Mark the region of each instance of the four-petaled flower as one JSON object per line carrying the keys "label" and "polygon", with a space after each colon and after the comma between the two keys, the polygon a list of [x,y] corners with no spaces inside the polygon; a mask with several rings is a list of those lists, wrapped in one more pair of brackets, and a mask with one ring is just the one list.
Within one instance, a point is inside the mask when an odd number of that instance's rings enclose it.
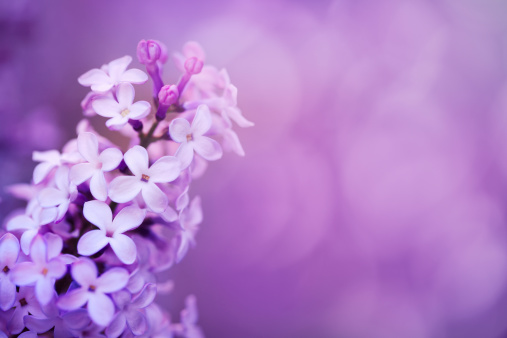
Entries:
{"label": "four-petaled flower", "polygon": [[104,172],[112,171],[117,168],[121,161],[123,156],[120,150],[115,148],[110,148],[106,149],[99,154],[98,149],[99,146],[97,138],[93,133],[87,132],[79,134],[77,141],[78,151],[88,163],[80,163],[73,166],[70,172],[70,179],[74,184],[79,185],[90,178],[90,190],[92,194],[97,200],[104,201],[107,199],[107,184],[104,176]]}
{"label": "four-petaled flower", "polygon": [[138,120],[147,116],[150,112],[151,106],[147,101],[139,101],[134,103],[135,92],[133,86],[128,83],[122,83],[117,86],[116,96],[118,101],[112,98],[106,97],[97,99],[92,103],[92,107],[98,115],[109,118],[106,122],[106,126],[112,129],[120,129],[127,124],[129,119]]}
{"label": "four-petaled flower", "polygon": [[129,55],[112,61],[108,65],[104,65],[101,70],[96,68],[89,71],[79,77],[78,82],[84,86],[91,86],[92,91],[101,92],[107,92],[116,85],[123,82],[138,84],[145,83],[148,79],[148,77],[145,73],[138,69],[132,69],[126,70],[132,59]]}
{"label": "four-petaled flower", "polygon": [[212,120],[209,108],[205,105],[200,105],[197,109],[195,116],[191,124],[186,120],[182,118],[177,118],[172,121],[169,128],[171,138],[176,142],[181,144],[176,153],[175,156],[181,160],[183,169],[190,165],[194,156],[194,151],[205,159],[208,160],[219,160],[222,156],[222,150],[218,142],[204,135],[210,128],[212,124]]}
{"label": "four-petaled flower", "polygon": [[140,146],[135,146],[127,151],[124,156],[124,160],[128,167],[135,176],[123,176],[115,178],[110,185],[109,196],[114,202],[121,203],[125,203],[131,201],[140,193],[149,209],[157,213],[161,213],[168,207],[168,196],[155,184],[170,182],[176,179],[180,173],[180,162],[176,157],[170,156],[164,156],[159,159],[149,168],[149,159],[147,150]]}
{"label": "four-petaled flower", "polygon": [[16,295],[16,286],[10,279],[10,275],[19,255],[20,247],[18,239],[13,234],[7,233],[0,238],[0,310],[6,311],[12,307],[14,303]]}
{"label": "four-petaled flower", "polygon": [[137,228],[142,222],[147,212],[134,206],[129,206],[124,208],[118,213],[114,219],[110,207],[104,202],[94,200],[85,203],[83,210],[84,217],[90,222],[98,227],[98,230],[92,230],[84,234],[78,242],[77,248],[80,255],[89,256],[94,254],[109,244],[116,255],[124,264],[131,264],[135,261],[137,253],[134,241],[128,236],[122,233]]}
{"label": "four-petaled flower", "polygon": [[129,276],[128,272],[124,269],[115,267],[108,270],[99,277],[96,265],[92,260],[82,257],[72,264],[71,274],[73,279],[80,285],[80,288],[75,289],[60,297],[57,303],[58,307],[64,310],[75,310],[86,304],[89,316],[97,324],[103,326],[107,326],[111,321],[114,315],[115,309],[114,305],[111,299],[107,294],[115,292],[124,288],[128,282]]}

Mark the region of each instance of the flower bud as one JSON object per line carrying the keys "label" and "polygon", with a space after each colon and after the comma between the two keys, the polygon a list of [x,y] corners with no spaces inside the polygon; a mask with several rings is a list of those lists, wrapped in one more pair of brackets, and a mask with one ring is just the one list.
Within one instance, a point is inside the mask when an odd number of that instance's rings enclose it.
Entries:
{"label": "flower bud", "polygon": [[203,63],[202,61],[195,57],[190,57],[192,58],[189,58],[185,61],[184,66],[185,70],[190,74],[194,75],[200,73],[203,67]]}
{"label": "flower bud", "polygon": [[154,40],[142,40],[138,43],[137,50],[137,55],[140,63],[147,65],[155,62],[161,58],[163,52],[163,48],[159,42]]}
{"label": "flower bud", "polygon": [[165,106],[169,106],[173,104],[174,103],[176,103],[179,97],[179,93],[178,89],[176,85],[164,85],[160,90],[158,94],[159,104]]}

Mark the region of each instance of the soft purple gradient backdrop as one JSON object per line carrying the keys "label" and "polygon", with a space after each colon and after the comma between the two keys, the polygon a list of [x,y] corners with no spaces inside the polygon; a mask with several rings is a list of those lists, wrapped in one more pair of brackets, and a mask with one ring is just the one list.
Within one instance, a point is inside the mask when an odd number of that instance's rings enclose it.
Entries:
{"label": "soft purple gradient backdrop", "polygon": [[[198,246],[169,274],[176,282],[175,294],[160,299],[176,316],[186,294],[196,293],[201,314],[200,323],[209,337],[503,337],[507,332],[507,2],[495,0],[417,1],[240,1],[96,1],[12,2],[0,6],[0,105],[1,186],[29,180],[34,164],[30,162],[31,151],[63,146],[65,140],[74,136],[74,126],[81,116],[79,103],[88,90],[79,86],[76,78],[86,71],[125,54],[135,55],[137,41],[151,37],[164,42],[171,51],[178,51],[186,40],[198,40],[206,50],[208,63],[227,68],[233,82],[239,89],[239,104],[245,116],[256,123],[256,127],[238,131],[247,155],[244,159],[231,154],[211,166],[190,193],[202,195],[205,219],[198,237]],[[2,215],[16,205],[3,194]],[[164,79],[176,81],[175,67],[168,66]],[[142,95],[149,97],[151,88],[147,84]]]}

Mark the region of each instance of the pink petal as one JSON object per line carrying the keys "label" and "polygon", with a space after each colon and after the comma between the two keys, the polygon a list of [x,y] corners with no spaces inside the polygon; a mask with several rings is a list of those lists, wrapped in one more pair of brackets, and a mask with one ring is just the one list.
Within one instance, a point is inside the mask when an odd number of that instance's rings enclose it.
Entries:
{"label": "pink petal", "polygon": [[141,312],[134,310],[127,312],[126,316],[128,325],[132,331],[133,334],[137,336],[142,334],[146,332],[147,328],[146,318],[144,316]]}
{"label": "pink petal", "polygon": [[2,269],[6,266],[10,268],[15,264],[18,258],[20,249],[20,245],[18,239],[14,235],[10,233],[5,233],[0,239],[0,269]]}
{"label": "pink petal", "polygon": [[200,44],[194,41],[190,41],[186,43],[185,43],[182,50],[184,55],[186,58],[195,57],[203,61],[205,60],[205,53],[203,49],[200,45]]}
{"label": "pink petal", "polygon": [[145,285],[145,286],[137,297],[133,300],[132,305],[137,308],[144,308],[150,305],[154,300],[157,294],[157,288],[155,284],[149,283]]}
{"label": "pink petal", "polygon": [[67,201],[68,197],[66,193],[59,190],[55,188],[46,188],[41,191],[38,196],[38,198],[39,202],[42,207],[51,207],[59,205]]}
{"label": "pink petal", "polygon": [[149,163],[149,159],[148,155],[147,150],[143,147],[136,145],[130,149],[125,153],[124,158],[125,162],[134,175],[139,177],[147,172]]}
{"label": "pink petal", "polygon": [[119,80],[121,76],[125,71],[130,63],[131,63],[132,59],[130,56],[126,55],[126,56],[116,59],[112,61],[108,64],[108,72],[111,78],[115,81],[119,81]]}
{"label": "pink petal", "polygon": [[196,139],[193,144],[194,151],[207,160],[211,161],[220,159],[222,156],[222,150],[218,142],[210,138],[205,136],[201,136]]}
{"label": "pink petal", "polygon": [[245,156],[245,153],[237,135],[232,129],[225,129],[223,133],[223,144],[227,151],[229,149],[233,151],[240,156]]}
{"label": "pink petal", "polygon": [[181,170],[186,169],[192,162],[194,156],[194,152],[193,143],[195,142],[189,143],[186,142],[181,144],[177,151],[176,150],[175,157],[176,157],[180,160],[181,164]]}
{"label": "pink petal", "polygon": [[117,101],[112,98],[105,97],[103,98],[97,99],[92,102],[92,106],[94,111],[99,115],[105,117],[112,117],[117,116],[121,109],[121,107]]}
{"label": "pink petal", "polygon": [[93,224],[99,228],[105,231],[107,227],[112,223],[112,218],[113,216],[110,207],[105,203],[101,201],[92,200],[94,201],[89,201],[84,204],[83,210],[83,214],[86,219]]}
{"label": "pink petal", "polygon": [[99,170],[96,170],[91,178],[90,183],[90,191],[93,196],[94,197],[98,200],[101,201],[105,201],[107,198],[108,193],[107,192],[107,185],[103,172]]}
{"label": "pink petal", "polygon": [[45,265],[47,261],[47,247],[45,242],[42,237],[43,236],[37,235],[33,240],[31,244],[30,252],[30,256],[33,262],[38,265],[41,266],[41,265]]}
{"label": "pink petal", "polygon": [[125,72],[122,75],[119,80],[119,81],[123,81],[132,83],[137,84],[141,84],[147,81],[149,79],[148,78],[147,74],[142,71],[138,69],[130,69]]}
{"label": "pink petal", "polygon": [[118,213],[113,221],[112,230],[113,228],[115,233],[123,233],[138,227],[142,223],[144,219],[146,214],[146,210],[142,210],[136,206],[129,206],[124,208]]}
{"label": "pink petal", "polygon": [[85,256],[89,256],[94,254],[103,248],[109,243],[110,239],[106,236],[104,231],[100,230],[92,230],[85,233],[79,240],[77,245],[77,249],[79,254]]}
{"label": "pink petal", "polygon": [[185,213],[185,217],[184,221],[189,224],[196,225],[201,224],[203,219],[201,203],[201,198],[197,195],[192,201],[188,210],[186,214]]}
{"label": "pink petal", "polygon": [[85,288],[95,283],[97,279],[97,268],[94,262],[88,258],[80,257],[76,262],[72,264],[71,274],[74,280],[80,285]]}
{"label": "pink petal", "polygon": [[2,311],[6,311],[10,309],[14,304],[16,296],[16,285],[11,281],[7,275],[0,275],[0,308]]}
{"label": "pink petal", "polygon": [[114,267],[110,269],[103,274],[98,278],[96,282],[97,292],[110,293],[118,291],[124,288],[127,284],[129,278],[129,274],[126,269]]}
{"label": "pink petal", "polygon": [[103,151],[99,156],[99,160],[102,164],[102,171],[108,172],[113,170],[117,168],[123,158],[123,154],[122,153],[119,149],[115,148],[108,148]]}
{"label": "pink petal", "polygon": [[91,163],[96,163],[98,160],[98,142],[97,138],[93,133],[87,132],[83,132],[78,135],[77,142],[78,149],[80,153],[84,159]]}
{"label": "pink petal", "polygon": [[35,282],[39,279],[41,275],[41,271],[40,266],[31,262],[21,262],[16,265],[11,271],[10,277],[13,283],[17,285],[27,285],[31,284]]}
{"label": "pink petal", "polygon": [[179,176],[180,172],[180,163],[179,159],[173,156],[164,156],[157,160],[149,169],[147,173],[150,177],[149,181],[155,183],[163,183],[170,182],[174,180]]}
{"label": "pink petal", "polygon": [[35,167],[33,175],[33,180],[35,184],[39,184],[48,174],[55,166],[55,164],[46,162],[42,162]]}
{"label": "pink petal", "polygon": [[78,80],[79,83],[84,86],[90,86],[96,84],[106,83],[110,80],[109,79],[108,75],[103,71],[95,68],[87,72],[79,77]]}
{"label": "pink petal", "polygon": [[191,134],[191,128],[190,124],[186,119],[180,118],[176,118],[170,122],[169,131],[171,139],[179,143],[186,142],[187,140],[187,135]]}
{"label": "pink petal", "polygon": [[226,108],[226,112],[229,117],[236,122],[239,126],[243,128],[250,127],[254,126],[254,123],[248,120],[242,115],[240,110],[235,107],[231,107],[227,109]]}
{"label": "pink petal", "polygon": [[93,322],[101,326],[107,326],[111,321],[114,315],[114,305],[112,301],[109,297],[104,294],[100,292],[96,292],[90,294],[87,307],[89,315]]}
{"label": "pink petal", "polygon": [[84,182],[90,178],[92,176],[96,169],[95,165],[90,163],[78,163],[80,164],[76,164],[71,168],[69,176],[70,180],[75,184],[78,185]]}
{"label": "pink petal", "polygon": [[129,110],[130,110],[129,118],[131,119],[138,120],[147,116],[148,116],[151,110],[151,105],[146,101],[138,101],[130,106]]}
{"label": "pink petal", "polygon": [[122,234],[115,234],[110,240],[111,247],[120,261],[125,264],[129,265],[135,262],[136,256],[137,256],[137,252],[135,244],[131,238],[126,235]]}
{"label": "pink petal", "polygon": [[130,201],[134,199],[138,195],[142,188],[142,183],[138,178],[131,176],[122,176],[114,179],[111,183],[109,187],[109,196],[114,202],[121,203],[125,203]]}
{"label": "pink petal", "polygon": [[143,185],[142,190],[142,195],[144,200],[146,204],[153,212],[158,213],[162,213],[168,205],[168,198],[163,191],[152,182],[148,182]]}
{"label": "pink petal", "polygon": [[118,337],[124,332],[126,324],[126,320],[125,316],[123,312],[119,312],[113,319],[107,328],[105,332],[107,337]]}
{"label": "pink petal", "polygon": [[42,305],[46,305],[50,302],[53,297],[54,293],[54,280],[50,280],[50,278],[45,278],[45,277],[39,279],[36,284],[35,289],[36,294],[37,298],[41,304]]}
{"label": "pink petal", "polygon": [[60,254],[63,247],[63,241],[61,237],[52,233],[48,233],[44,235],[47,245],[47,249],[48,251],[47,256],[48,260],[50,260],[56,257]]}
{"label": "pink petal", "polygon": [[57,306],[61,309],[66,310],[72,310],[77,309],[84,305],[88,300],[89,296],[89,292],[83,288],[78,288],[80,289],[75,289],[60,297],[57,302]]}
{"label": "pink petal", "polygon": [[204,105],[200,105],[197,109],[195,116],[192,122],[191,129],[192,133],[194,137],[203,135],[210,129],[212,122],[211,114],[210,114],[208,106]]}
{"label": "pink petal", "polygon": [[131,106],[133,102],[135,95],[134,87],[129,83],[125,82],[124,83],[120,83],[117,88],[117,93],[116,91],[117,99],[119,104],[122,108],[126,108]]}
{"label": "pink petal", "polygon": [[20,245],[23,252],[27,255],[28,255],[30,251],[30,247],[33,239],[38,233],[38,228],[36,229],[28,230],[24,232],[20,239]]}

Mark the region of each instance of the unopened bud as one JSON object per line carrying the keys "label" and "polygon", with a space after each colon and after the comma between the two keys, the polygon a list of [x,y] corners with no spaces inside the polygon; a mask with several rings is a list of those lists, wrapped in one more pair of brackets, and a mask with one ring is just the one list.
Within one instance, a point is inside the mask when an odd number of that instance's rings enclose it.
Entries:
{"label": "unopened bud", "polygon": [[177,101],[179,97],[179,93],[178,89],[176,85],[164,85],[160,90],[158,94],[159,103],[160,105],[169,106],[177,102]]}
{"label": "unopened bud", "polygon": [[194,75],[200,73],[203,67],[203,63],[202,61],[195,57],[190,57],[192,58],[189,58],[185,61],[184,66],[185,70],[190,74]]}
{"label": "unopened bud", "polygon": [[138,43],[137,50],[137,55],[140,63],[147,65],[155,62],[161,58],[162,52],[163,47],[161,47],[160,42],[153,40],[142,40]]}

